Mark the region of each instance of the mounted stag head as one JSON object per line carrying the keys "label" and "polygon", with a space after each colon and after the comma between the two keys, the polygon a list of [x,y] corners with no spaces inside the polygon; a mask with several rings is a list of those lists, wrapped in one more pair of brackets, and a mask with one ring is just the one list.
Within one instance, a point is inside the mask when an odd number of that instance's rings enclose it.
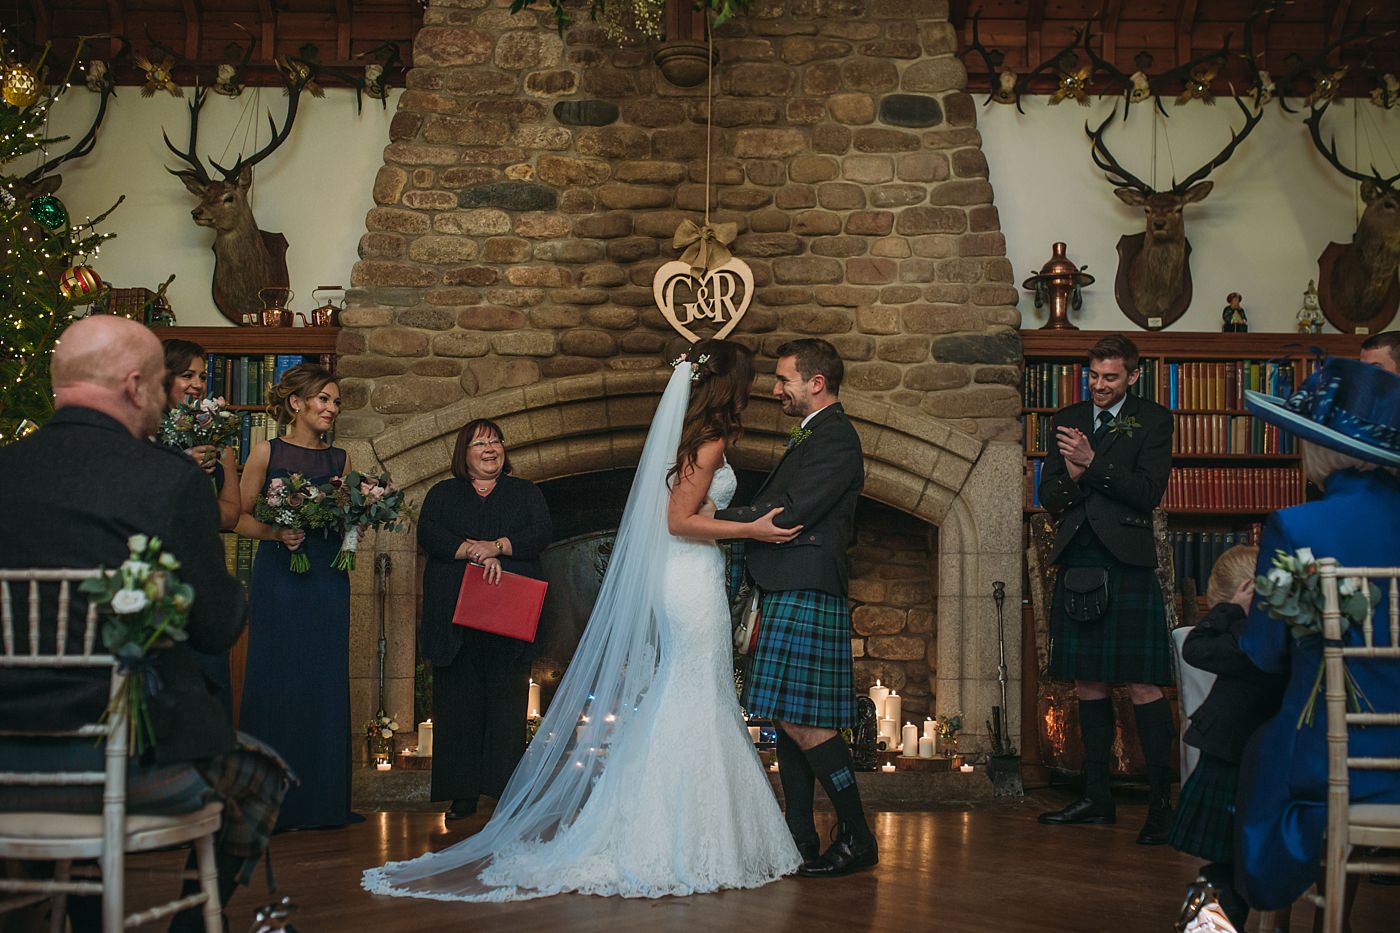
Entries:
{"label": "mounted stag head", "polygon": [[1332,166],[1346,178],[1359,182],[1361,199],[1366,205],[1350,244],[1331,243],[1319,258],[1319,298],[1324,316],[1342,332],[1353,333],[1360,327],[1379,331],[1391,320],[1400,302],[1400,288],[1397,284],[1397,268],[1400,264],[1400,192],[1396,188],[1400,173],[1385,178],[1372,166],[1369,176],[1343,165],[1337,154],[1335,136],[1329,146],[1322,142],[1320,124],[1327,107],[1326,103],[1312,111],[1306,121],[1314,146]]}
{"label": "mounted stag head", "polygon": [[1247,122],[1238,134],[1232,129],[1230,142],[1215,156],[1178,183],[1174,178],[1171,188],[1160,192],[1123,168],[1102,140],[1105,131],[1116,114],[1116,108],[1096,130],[1085,128],[1092,141],[1091,156],[1096,166],[1105,171],[1119,199],[1131,206],[1143,208],[1146,218],[1146,231],[1142,234],[1124,235],[1117,244],[1120,259],[1114,294],[1121,309],[1136,323],[1149,329],[1161,329],[1179,318],[1190,304],[1192,291],[1188,261],[1190,246],[1184,235],[1183,206],[1203,200],[1213,189],[1213,183],[1205,179],[1213,170],[1224,164],[1259,122],[1261,113],[1253,113],[1236,97]]}
{"label": "mounted stag head", "polygon": [[272,137],[266,145],[247,158],[240,156],[229,169],[209,160],[222,177],[214,181],[196,153],[199,114],[208,90],[198,86],[189,107],[190,129],[187,150],[178,150],[164,133],[165,145],[190,168],[168,171],[181,178],[188,190],[201,200],[191,213],[196,225],[213,228],[215,263],[212,286],[213,303],[227,319],[243,324],[246,314],[260,309],[259,290],[272,286],[288,287],[289,279],[285,256],[288,245],[284,235],[259,230],[248,201],[253,167],[271,155],[287,138],[295,118],[304,80],[291,80],[288,85],[288,109],[280,131],[269,114]]}

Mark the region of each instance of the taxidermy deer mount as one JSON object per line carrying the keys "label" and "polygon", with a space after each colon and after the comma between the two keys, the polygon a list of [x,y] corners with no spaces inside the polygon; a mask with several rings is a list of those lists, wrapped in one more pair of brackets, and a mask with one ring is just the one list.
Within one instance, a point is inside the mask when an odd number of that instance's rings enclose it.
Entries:
{"label": "taxidermy deer mount", "polygon": [[1125,315],[1147,329],[1162,329],[1178,319],[1190,304],[1192,289],[1188,263],[1190,246],[1185,237],[1183,207],[1203,199],[1213,190],[1213,183],[1205,179],[1215,169],[1226,162],[1261,119],[1262,111],[1251,112],[1241,100],[1234,98],[1247,119],[1240,132],[1231,131],[1231,139],[1220,152],[1195,171],[1166,190],[1159,191],[1123,168],[1103,141],[1103,134],[1116,115],[1115,108],[1096,130],[1084,127],[1092,141],[1091,156],[1096,166],[1105,171],[1117,197],[1128,205],[1142,208],[1146,216],[1146,232],[1121,237],[1117,247],[1120,259],[1114,294]]}
{"label": "taxidermy deer mount", "polygon": [[1350,244],[1331,243],[1319,258],[1318,297],[1324,314],[1332,324],[1347,333],[1357,332],[1357,327],[1380,331],[1392,319],[1400,302],[1400,287],[1397,283],[1397,268],[1400,264],[1400,192],[1396,188],[1400,173],[1384,178],[1373,166],[1369,175],[1350,169],[1337,156],[1335,136],[1329,145],[1323,144],[1320,126],[1328,104],[1313,109],[1306,121],[1315,149],[1344,177],[1360,183],[1360,195],[1365,206]]}
{"label": "taxidermy deer mount", "polygon": [[273,134],[269,142],[251,156],[238,158],[228,169],[210,160],[210,165],[222,175],[220,180],[212,179],[196,152],[199,115],[208,90],[198,86],[189,107],[190,119],[189,141],[186,150],[177,149],[163,133],[167,147],[190,168],[171,171],[200,202],[191,213],[196,225],[213,228],[215,264],[212,285],[213,302],[222,314],[237,325],[245,322],[245,315],[260,308],[259,290],[271,286],[288,287],[289,279],[285,256],[288,245],[284,235],[259,230],[248,200],[253,168],[273,153],[286,139],[296,117],[300,95],[307,82],[305,75],[287,78],[288,105],[284,122],[280,130],[269,113],[268,120]]}

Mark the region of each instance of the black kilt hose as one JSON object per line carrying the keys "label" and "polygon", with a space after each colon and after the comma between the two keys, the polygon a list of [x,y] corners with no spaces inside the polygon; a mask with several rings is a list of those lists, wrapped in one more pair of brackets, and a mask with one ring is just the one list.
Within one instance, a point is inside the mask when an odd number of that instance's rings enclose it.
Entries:
{"label": "black kilt hose", "polygon": [[[1051,656],[1047,675],[1053,680],[1170,685],[1174,682],[1174,652],[1169,632],[1162,593],[1154,569],[1122,564],[1099,543],[1074,541],[1063,553],[1052,600],[1051,625]],[[1073,567],[1107,567],[1110,591],[1107,612],[1098,621],[1081,623],[1070,620],[1063,612],[1065,569]]]}

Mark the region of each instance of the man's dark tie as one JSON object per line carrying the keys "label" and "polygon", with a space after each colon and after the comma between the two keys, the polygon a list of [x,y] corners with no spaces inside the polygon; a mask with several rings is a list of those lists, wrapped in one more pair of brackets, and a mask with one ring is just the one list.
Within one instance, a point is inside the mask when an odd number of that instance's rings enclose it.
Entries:
{"label": "man's dark tie", "polygon": [[1098,415],[1098,424],[1091,438],[1091,446],[1096,449],[1109,432],[1110,426],[1114,420],[1111,411],[1105,410]]}

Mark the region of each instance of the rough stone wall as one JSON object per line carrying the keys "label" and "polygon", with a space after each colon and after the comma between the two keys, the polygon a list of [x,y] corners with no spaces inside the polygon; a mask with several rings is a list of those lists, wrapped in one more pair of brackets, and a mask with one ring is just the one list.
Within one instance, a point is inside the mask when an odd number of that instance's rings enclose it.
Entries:
{"label": "rough stone wall", "polygon": [[857,537],[850,551],[851,569],[852,643],[857,691],[864,694],[877,678],[904,697],[905,720],[916,721],[933,712],[933,685],[937,672],[936,584],[937,530],[920,519],[863,499],[857,517]]}
{"label": "rough stone wall", "polygon": [[[377,179],[341,341],[342,437],[367,439],[410,417],[496,390],[603,370],[654,369],[682,345],[651,302],[654,269],[676,255],[669,239],[682,219],[700,220],[705,203],[705,86],[682,90],[667,83],[651,60],[655,45],[611,46],[596,27],[580,24],[561,39],[538,12],[510,15],[509,0],[431,0]],[[765,353],[793,336],[821,335],[836,344],[848,362],[848,388],[938,417],[984,440],[1017,438],[1019,348],[1015,290],[964,76],[945,0],[758,0],[752,11],[717,30],[712,219],[740,225],[734,252],[753,266],[757,296],[733,337]]]}

